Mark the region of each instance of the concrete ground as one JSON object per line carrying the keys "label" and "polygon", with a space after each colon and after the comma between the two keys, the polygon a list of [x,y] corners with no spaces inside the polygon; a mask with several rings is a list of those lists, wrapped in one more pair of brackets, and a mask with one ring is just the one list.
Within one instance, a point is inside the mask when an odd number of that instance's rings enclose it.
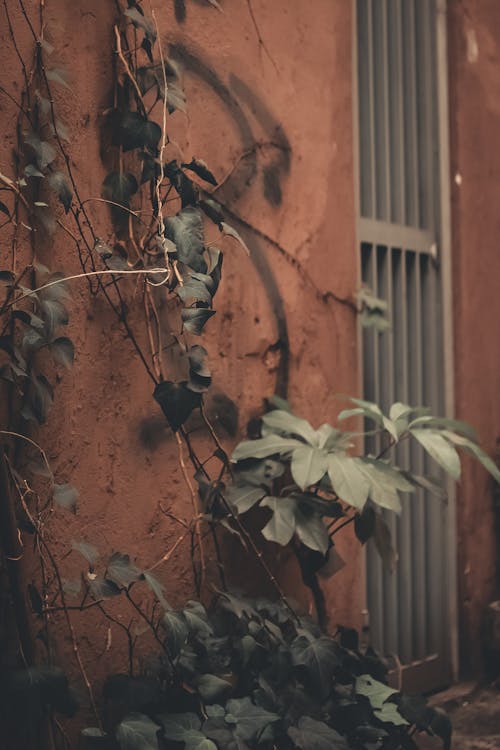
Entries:
{"label": "concrete ground", "polygon": [[[480,687],[471,683],[464,683],[434,696],[429,702],[446,710],[452,720],[453,728],[453,734],[451,750],[500,750],[500,687]],[[419,746],[424,750],[433,750],[439,748],[441,743],[433,739],[423,738],[419,742]]]}

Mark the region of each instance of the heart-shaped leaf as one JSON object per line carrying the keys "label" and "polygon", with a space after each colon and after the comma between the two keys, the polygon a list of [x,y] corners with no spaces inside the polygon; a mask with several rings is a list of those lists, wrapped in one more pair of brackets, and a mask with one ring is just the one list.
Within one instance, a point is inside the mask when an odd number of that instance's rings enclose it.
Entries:
{"label": "heart-shaped leaf", "polygon": [[155,399],[159,404],[171,428],[174,432],[178,431],[188,418],[193,410],[201,404],[201,396],[187,387],[187,383],[184,381],[177,383],[170,381],[163,381],[157,385],[153,394]]}

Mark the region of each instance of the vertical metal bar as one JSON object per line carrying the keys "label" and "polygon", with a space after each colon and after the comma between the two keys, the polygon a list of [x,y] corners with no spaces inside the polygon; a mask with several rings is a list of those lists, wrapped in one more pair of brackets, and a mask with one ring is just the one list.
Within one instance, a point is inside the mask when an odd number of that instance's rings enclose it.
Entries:
{"label": "vertical metal bar", "polygon": [[374,82],[374,100],[375,116],[374,120],[375,138],[375,158],[376,180],[376,218],[384,221],[389,220],[391,212],[390,205],[390,155],[389,132],[388,47],[387,32],[388,28],[386,0],[380,0],[372,4],[373,11],[373,60]]}
{"label": "vertical metal bar", "polygon": [[[383,574],[381,562],[377,552],[370,542],[367,546],[367,580],[368,602],[371,636],[370,640],[380,650],[384,653],[385,643],[385,622],[383,602]],[[379,391],[379,373],[378,368],[379,354],[377,334],[372,330],[365,330],[363,335],[364,345],[363,350],[365,366],[364,371],[364,394],[367,399],[376,401]],[[376,248],[369,245],[363,245],[362,249],[363,267],[363,280],[376,294],[377,286],[377,269]],[[373,441],[366,440],[365,451],[375,451],[376,447]]]}
{"label": "vertical metal bar", "polygon": [[369,127],[370,149],[371,160],[370,161],[370,178],[372,201],[372,217],[377,219],[377,193],[376,174],[378,163],[375,140],[375,106],[374,83],[374,44],[373,13],[373,5],[371,0],[368,0],[367,11],[367,23],[368,29],[367,50],[369,70],[368,82],[369,88]]}
{"label": "vertical metal bar", "polygon": [[415,8],[413,0],[405,0],[402,6],[403,12],[403,34],[404,38],[403,55],[404,87],[405,147],[405,184],[406,206],[406,224],[413,226],[418,226],[419,220],[419,188],[417,120],[416,75],[415,22]]}
{"label": "vertical metal bar", "polygon": [[[379,336],[379,343],[380,355],[378,364],[379,370],[379,398],[377,402],[386,414],[394,400],[394,353],[393,330],[391,320],[391,328]],[[386,614],[385,634],[386,642],[386,652],[399,655],[399,628],[397,586],[398,580],[398,571],[391,573],[385,572],[383,582],[384,589],[383,594],[384,610]],[[380,246],[377,250],[377,268],[378,274],[377,295],[388,302],[389,320],[393,315],[392,264],[392,249]],[[384,516],[390,530],[394,545],[397,549],[397,518],[394,512],[387,511]]]}
{"label": "vertical metal bar", "polygon": [[[411,661],[412,655],[413,625],[413,604],[411,510],[412,496],[402,495],[403,510],[398,523],[398,533],[397,537],[399,557],[398,568],[399,639],[400,647],[399,655],[402,662],[407,664]],[[409,392],[408,375],[409,363],[408,340],[408,305],[406,263],[406,254],[404,250],[394,251],[393,267],[393,309],[392,324],[394,335],[395,400],[409,403]],[[397,447],[396,458],[398,465],[408,469],[410,465],[410,448],[407,440]]]}
{"label": "vertical metal bar", "polygon": [[433,122],[434,117],[433,82],[433,73],[431,0],[419,0],[418,10],[415,17],[416,66],[417,94],[417,116],[419,187],[419,227],[430,229],[434,227],[435,211],[434,182],[434,151],[435,145]]}
{"label": "vertical metal bar", "polygon": [[[414,622],[413,659],[420,659],[426,655],[426,590],[425,569],[426,561],[425,538],[424,492],[418,491],[413,495],[412,510],[412,536],[413,606]],[[410,396],[412,404],[421,404],[423,396],[422,369],[422,319],[420,266],[417,253],[408,253],[408,261],[407,270],[408,276],[409,350]],[[423,451],[413,440],[411,446],[411,463],[413,471],[418,474],[423,473]]]}
{"label": "vertical metal bar", "polygon": [[387,14],[388,18],[388,61],[389,83],[390,125],[390,172],[391,222],[398,224],[405,224],[406,217],[405,206],[405,174],[404,127],[403,62],[402,15],[401,0],[388,0]]}

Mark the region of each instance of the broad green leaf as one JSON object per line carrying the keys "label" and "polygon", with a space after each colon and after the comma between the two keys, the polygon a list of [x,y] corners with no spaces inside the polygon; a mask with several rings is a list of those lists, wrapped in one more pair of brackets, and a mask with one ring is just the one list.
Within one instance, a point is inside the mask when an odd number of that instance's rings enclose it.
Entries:
{"label": "broad green leaf", "polygon": [[143,575],[144,579],[148,585],[155,595],[161,605],[165,609],[169,609],[169,605],[165,598],[164,593],[165,590],[163,584],[150,572],[144,571]]}
{"label": "broad green leaf", "polygon": [[250,486],[248,485],[242,486],[230,485],[224,493],[224,496],[231,506],[236,509],[239,514],[244,513],[265,497],[267,491],[259,487]]}
{"label": "broad green leaf", "polygon": [[55,361],[59,364],[69,369],[73,365],[75,354],[75,350],[73,342],[67,337],[57,337],[50,345],[50,351]]}
{"label": "broad green leaf", "polygon": [[398,442],[399,437],[399,433],[396,424],[390,419],[383,415],[382,421],[384,429],[389,433],[395,442]]}
{"label": "broad green leaf", "polygon": [[312,636],[300,635],[292,643],[290,649],[294,665],[305,669],[309,678],[308,683],[325,698],[330,693],[333,673],[338,664],[337,647],[333,640],[325,636],[317,638]]}
{"label": "broad green leaf", "polygon": [[197,683],[197,688],[202,698],[205,703],[213,703],[227,694],[232,688],[231,684],[225,680],[213,674],[204,674],[199,679]]}
{"label": "broad green leaf", "polygon": [[262,534],[268,541],[272,541],[284,546],[290,541],[295,531],[296,522],[295,524],[296,503],[288,498],[267,497],[262,501],[261,506],[268,507],[272,510],[273,514],[270,520],[262,530]]}
{"label": "broad green leaf", "polygon": [[314,719],[308,716],[303,716],[298,720],[298,725],[289,727],[287,732],[295,747],[301,750],[348,750],[349,746],[345,738],[325,723]]}
{"label": "broad green leaf", "polygon": [[235,449],[232,456],[232,461],[235,462],[249,458],[264,458],[276,454],[284,455],[290,453],[297,448],[303,447],[303,443],[294,439],[271,434],[263,438],[241,442]]}
{"label": "broad green leaf", "polygon": [[119,723],[116,733],[116,736],[120,746],[120,750],[158,750],[159,747],[157,735],[160,727],[153,722],[148,716],[137,713],[128,716]]}
{"label": "broad green leaf", "polygon": [[320,426],[316,432],[317,447],[321,448],[327,451],[330,451],[337,447],[341,447],[348,435],[345,433],[332,427],[330,424],[325,423]]}
{"label": "broad green leaf", "polygon": [[262,418],[262,422],[273,431],[277,433],[300,437],[311,445],[315,445],[316,432],[306,420],[301,419],[286,411],[277,409],[265,414]]}
{"label": "broad green leaf", "polygon": [[132,173],[122,173],[115,171],[111,171],[105,178],[103,184],[103,197],[124,207],[129,209],[131,197],[137,192],[139,186],[135,177]]}
{"label": "broad green leaf", "polygon": [[228,713],[226,716],[226,722],[236,724],[235,731],[236,736],[248,742],[261,735],[262,731],[269,725],[279,720],[280,716],[252,703],[249,697],[232,699],[227,702],[226,709]]}
{"label": "broad green leaf", "polygon": [[404,476],[413,484],[417,487],[420,487],[426,491],[434,495],[444,502],[447,498],[447,493],[445,489],[438,480],[434,479],[431,477],[413,474],[407,471],[404,471]]}
{"label": "broad green leaf", "polygon": [[457,481],[460,476],[460,460],[457,451],[443,435],[439,431],[431,429],[420,428],[411,430],[412,435],[438,464]]}
{"label": "broad green leaf", "polygon": [[166,739],[179,742],[184,742],[187,734],[194,731],[199,731],[202,722],[196,714],[189,712],[190,713],[172,714],[163,714],[158,717],[163,727]]}
{"label": "broad green leaf", "polygon": [[155,388],[153,395],[155,399],[160,406],[166,418],[169,425],[174,432],[178,431],[188,418],[193,410],[201,404],[201,396],[188,388],[185,380],[177,383],[170,381],[161,381]]}
{"label": "broad green leaf", "polygon": [[122,586],[126,588],[132,583],[138,580],[142,574],[140,570],[132,563],[128,554],[124,554],[119,552],[115,552],[108,561],[107,570],[108,577],[119,586]]}
{"label": "broad green leaf", "polygon": [[466,449],[476,457],[487,471],[494,477],[495,481],[500,483],[500,471],[494,462],[486,452],[475,442],[467,438],[450,431],[446,430],[442,432],[445,437],[459,447]]}
{"label": "broad green leaf", "polygon": [[397,708],[396,704],[389,702],[388,703],[384,703],[382,707],[374,710],[374,714],[380,722],[390,723],[396,726],[410,725],[408,721],[402,717]]}
{"label": "broad green leaf", "polygon": [[355,459],[345,454],[339,453],[335,453],[328,456],[328,475],[333,488],[338,497],[362,511],[367,499],[370,489],[370,482],[360,469]]}
{"label": "broad green leaf", "polygon": [[475,431],[471,425],[463,421],[449,418],[439,417],[435,417],[431,415],[424,415],[413,420],[409,425],[409,429],[413,430],[414,428],[425,427],[433,428],[437,430],[452,430],[450,431],[461,433],[472,441],[477,443],[477,436]]}
{"label": "broad green leaf", "polygon": [[194,271],[203,273],[207,273],[207,266],[203,257],[204,243],[204,236],[203,219],[200,210],[191,206],[188,206],[180,211],[177,215],[167,218],[165,222],[166,235],[176,246],[178,258],[180,261],[188,266]]}
{"label": "broad green leaf", "polygon": [[328,466],[328,454],[323,450],[309,446],[305,446],[295,449],[292,454],[291,467],[292,476],[297,485],[303,490],[310,486],[315,484],[323,477],[327,470]]}
{"label": "broad green leaf", "polygon": [[409,415],[412,411],[412,407],[406,404],[400,402],[396,402],[390,407],[389,414],[389,418],[394,422],[404,416]]}
{"label": "broad green leaf", "polygon": [[204,308],[186,308],[181,311],[181,317],[183,324],[183,330],[187,331],[196,335],[201,335],[203,329],[207,321],[215,314],[215,310]]}
{"label": "broad green leaf", "polygon": [[397,556],[392,544],[392,538],[390,530],[386,522],[380,513],[375,514],[374,540],[377,551],[381,558],[385,570],[390,573],[394,572],[397,561]]}
{"label": "broad green leaf", "polygon": [[401,504],[397,491],[414,492],[415,488],[404,476],[402,473],[381,460],[366,458],[356,458],[355,460],[359,469],[369,482],[370,489],[368,494],[374,502],[380,506],[394,511],[399,513],[401,509]]}
{"label": "broad green leaf", "polygon": [[322,516],[317,513],[309,513],[305,514],[297,509],[295,516],[296,530],[297,535],[304,545],[324,555],[326,554],[329,544],[329,536],[327,527],[323,521]]}
{"label": "broad green leaf", "polygon": [[376,680],[370,674],[365,674],[357,677],[355,683],[355,690],[358,695],[362,695],[368,698],[373,709],[382,709],[384,704],[390,696],[398,693],[398,691]]}
{"label": "broad green leaf", "polygon": [[163,624],[167,633],[166,642],[171,658],[176,658],[181,651],[188,637],[188,626],[182,614],[168,610],[163,614]]}

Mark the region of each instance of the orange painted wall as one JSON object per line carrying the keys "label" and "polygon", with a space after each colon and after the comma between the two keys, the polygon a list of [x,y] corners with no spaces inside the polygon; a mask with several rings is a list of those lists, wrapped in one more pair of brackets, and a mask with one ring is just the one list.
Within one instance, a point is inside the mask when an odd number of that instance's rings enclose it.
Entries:
{"label": "orange painted wall", "polygon": [[[494,0],[452,0],[449,4],[449,58],[451,137],[452,231],[454,302],[456,414],[476,426],[482,444],[493,456],[500,431],[500,402],[498,396],[500,380],[500,349],[498,340],[500,265],[500,155],[497,147],[500,130],[500,4]],[[480,636],[484,607],[499,594],[498,583],[495,579],[495,561],[499,544],[495,537],[491,481],[477,464],[467,461],[458,495],[458,561],[461,655],[463,670],[476,673],[482,668]]]}
{"label": "orange painted wall", "polygon": [[[356,317],[350,308],[320,298],[329,290],[342,297],[353,295],[357,286],[357,253],[355,241],[350,3],[345,0],[316,0],[313,13],[309,3],[252,0],[261,43],[244,0],[224,4],[223,15],[205,3],[186,2],[186,20],[176,21],[171,1],[156,8],[163,43],[184,66],[189,115],[174,114],[170,129],[188,161],[193,154],[204,159],[224,185],[218,197],[253,228],[236,223],[251,250],[250,260],[232,243],[226,242],[222,285],[217,300],[217,316],[207,325],[205,341],[210,349],[215,391],[224,391],[240,408],[240,426],[237,437],[223,439],[228,450],[244,433],[248,417],[260,411],[262,399],[276,389],[288,396],[295,410],[316,424],[333,419],[340,408],[334,394],[357,392]],[[107,557],[114,549],[129,552],[141,567],[153,564],[179,536],[179,527],[161,512],[160,504],[189,519],[192,504],[178,467],[177,447],[152,398],[152,387],[132,347],[103,301],[89,298],[84,282],[74,287],[69,331],[78,351],[73,369],[58,375],[48,368],[57,396],[48,423],[36,432],[52,463],[58,481],[75,483],[80,493],[77,515],[56,511],[47,526],[47,535],[66,578],[75,578],[83,566],[80,557],[68,553],[72,540],[89,540]],[[114,4],[93,0],[83,3],[47,0],[45,17],[54,57],[72,72],[72,91],[58,89],[56,107],[71,133],[69,151],[82,198],[99,197],[105,173],[99,135],[104,112],[111,104]],[[126,642],[119,628],[110,625],[94,610],[73,616],[84,663],[97,666],[97,679],[110,670],[123,669]],[[326,587],[332,623],[361,624],[361,551],[348,532],[338,549],[350,562]],[[188,546],[184,546],[158,574],[172,603],[181,603],[193,593]],[[61,230],[44,244],[39,257],[53,268],[70,273],[79,271],[70,239]],[[0,65],[2,84],[16,97],[23,83],[0,8]],[[0,147],[2,171],[11,174],[16,110],[6,97],[0,97],[4,139]],[[275,548],[268,556],[290,594],[308,604],[293,563],[284,566]],[[227,545],[228,568],[240,570],[239,583],[255,582],[255,567],[238,547]],[[16,2],[9,0],[21,54],[29,56],[32,42]],[[91,214],[102,237],[110,230],[106,207],[89,203]],[[57,646],[60,660],[67,665],[85,695],[65,637]],[[140,313],[134,312],[132,282],[126,293],[141,343],[147,343]],[[125,621],[131,614],[118,602],[112,611]],[[27,10],[36,20],[35,3],[27,2]],[[9,260],[7,246],[2,247],[3,267]],[[64,632],[59,616],[54,623]]]}

